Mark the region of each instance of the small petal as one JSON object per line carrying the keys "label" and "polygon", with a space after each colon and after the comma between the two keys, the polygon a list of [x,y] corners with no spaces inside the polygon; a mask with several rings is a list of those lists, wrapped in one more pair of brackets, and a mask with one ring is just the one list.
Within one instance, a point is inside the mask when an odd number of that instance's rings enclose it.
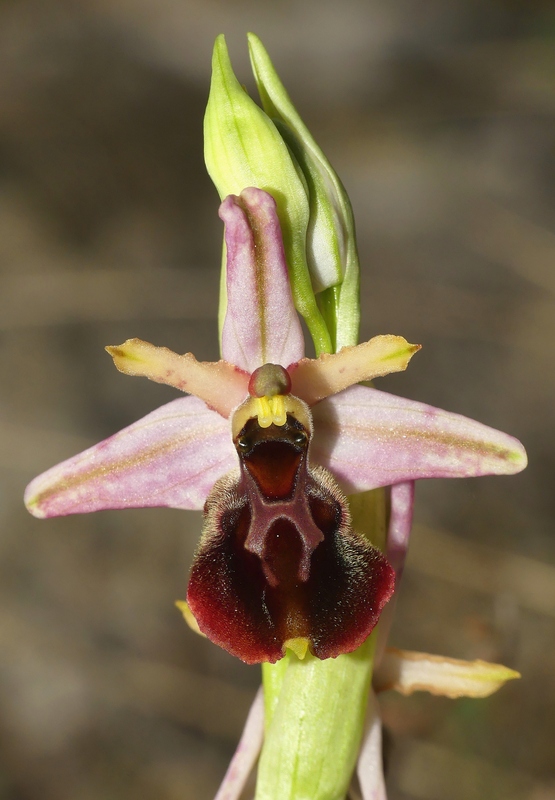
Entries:
{"label": "small petal", "polygon": [[508,435],[462,416],[366,387],[356,386],[315,406],[313,412],[315,430],[312,459],[331,470],[346,493],[366,491],[373,488],[421,478],[456,477],[469,477],[490,474],[513,474],[522,470],[527,464],[526,454],[520,442]]}
{"label": "small petal", "polygon": [[230,438],[229,423],[196,398],[186,397],[172,401],[99,444],[54,467],[32,481],[26,491],[25,500],[30,513],[42,518],[109,509],[164,506],[185,509],[200,509],[215,481],[237,464],[237,457]]}
{"label": "small petal", "polygon": [[338,353],[321,355],[318,359],[304,359],[289,367],[292,383],[292,393],[305,401],[308,405],[312,405],[357,383],[406,369],[412,356],[420,349],[420,345],[414,345],[407,342],[402,336],[384,335],[375,337],[369,341],[355,346],[342,348]]}
{"label": "small petal", "polygon": [[184,620],[190,629],[195,633],[199,635],[203,638],[206,638],[205,634],[203,634],[199,627],[197,622],[188,605],[186,601],[175,601],[175,605],[179,610],[182,614]]}
{"label": "small petal", "polygon": [[288,365],[304,356],[304,340],[301,325],[293,304],[276,204],[271,195],[259,189],[247,187],[238,198],[231,194],[220,206],[220,216],[225,224],[225,238],[227,253],[227,307],[222,334],[222,354],[225,359],[250,373],[262,365],[268,363]]}
{"label": "small petal", "polygon": [[382,729],[377,700],[374,692],[370,689],[366,724],[357,765],[357,773],[363,800],[387,800],[383,770],[382,739]]}
{"label": "small petal", "polygon": [[240,740],[221,785],[214,800],[239,800],[246,783],[254,767],[262,746],[264,734],[264,701],[262,687],[260,687],[256,695],[248,715]]}
{"label": "small petal", "polygon": [[179,355],[164,347],[158,347],[136,338],[128,340],[119,346],[109,346],[105,348],[112,357],[117,369],[127,375],[146,377],[155,382],[169,385],[199,398],[224,417],[228,417],[231,411],[242,402],[247,393],[249,376],[227,361],[211,362],[200,362],[190,353]]}
{"label": "small petal", "polygon": [[432,694],[446,696],[450,698],[467,697],[482,698],[491,695],[509,681],[520,677],[519,673],[504,666],[479,660],[469,661],[455,659],[424,653],[406,651],[388,648],[374,677],[374,686],[377,691],[393,689],[407,696],[415,691],[427,691]]}

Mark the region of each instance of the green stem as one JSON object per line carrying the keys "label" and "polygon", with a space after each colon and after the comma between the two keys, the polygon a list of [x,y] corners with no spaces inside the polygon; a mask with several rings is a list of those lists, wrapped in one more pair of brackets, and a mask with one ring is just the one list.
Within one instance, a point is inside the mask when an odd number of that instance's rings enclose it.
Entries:
{"label": "green stem", "polygon": [[[355,764],[363,728],[369,688],[371,681],[375,636],[373,633],[360,648],[353,653],[322,661],[310,655],[301,661],[292,653],[282,660],[288,662],[280,674],[280,696],[266,699],[266,703],[275,709],[267,728],[264,746],[259,765],[256,800],[336,800],[345,796]],[[270,693],[278,684],[270,670],[265,669],[265,695]]]}
{"label": "green stem", "polygon": [[[263,676],[266,722],[265,742],[260,760],[255,800],[337,800],[346,794],[357,757],[360,744],[373,668],[373,659],[377,632],[376,628],[365,643],[353,653],[322,661],[309,655],[300,661],[290,650],[279,663],[263,665]],[[388,504],[386,489],[376,490],[351,497],[350,504],[354,528],[383,550],[385,545]]]}

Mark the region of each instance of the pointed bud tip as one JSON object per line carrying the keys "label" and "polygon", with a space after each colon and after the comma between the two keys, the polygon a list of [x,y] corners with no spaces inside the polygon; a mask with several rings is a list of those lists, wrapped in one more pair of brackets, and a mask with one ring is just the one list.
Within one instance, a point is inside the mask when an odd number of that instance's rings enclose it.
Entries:
{"label": "pointed bud tip", "polygon": [[262,54],[269,60],[269,56],[260,38],[255,33],[251,32],[247,32],[247,42],[249,53],[252,59],[257,57],[255,56]]}
{"label": "pointed bud tip", "polygon": [[212,58],[211,92],[214,87],[226,87],[234,91],[239,90],[247,94],[239,82],[233,70],[225,36],[224,34],[219,34],[215,39]]}
{"label": "pointed bud tip", "polygon": [[227,59],[229,58],[227,45],[224,33],[222,33],[217,35],[214,43],[213,54],[213,62],[223,55]]}

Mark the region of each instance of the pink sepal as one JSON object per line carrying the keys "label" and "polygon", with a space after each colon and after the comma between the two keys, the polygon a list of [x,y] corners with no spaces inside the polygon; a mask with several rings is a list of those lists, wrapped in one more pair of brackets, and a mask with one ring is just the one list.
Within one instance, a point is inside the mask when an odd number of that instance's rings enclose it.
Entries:
{"label": "pink sepal", "polygon": [[311,458],[330,470],[348,494],[422,478],[444,478],[469,477],[490,474],[511,474],[521,471],[527,464],[526,454],[521,443],[513,437],[462,416],[366,387],[354,386],[335,396],[327,398],[313,408],[315,430]]}
{"label": "pink sepal", "polygon": [[240,196],[230,195],[221,203],[219,215],[225,224],[227,306],[222,335],[222,354],[224,359],[251,373],[262,364],[275,363],[286,367],[304,356],[304,341],[301,325],[293,304],[276,204],[271,195],[259,189],[252,187],[243,190]]}
{"label": "pink sepal", "polygon": [[217,479],[237,466],[237,457],[231,441],[229,422],[196,398],[189,396],[177,399],[161,407],[113,436],[56,466],[34,479],[27,488],[24,498],[28,508],[36,517],[50,517],[108,509],[164,506],[185,509],[201,509],[208,494]]}

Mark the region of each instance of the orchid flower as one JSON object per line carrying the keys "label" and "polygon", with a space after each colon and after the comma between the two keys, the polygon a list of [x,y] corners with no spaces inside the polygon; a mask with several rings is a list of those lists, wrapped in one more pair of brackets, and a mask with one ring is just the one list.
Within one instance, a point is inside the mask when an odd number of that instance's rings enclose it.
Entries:
{"label": "orchid flower", "polygon": [[[393,687],[401,691],[435,687],[438,691],[478,693],[516,675],[496,665],[468,665],[421,654],[384,651],[388,619],[382,619],[380,639],[371,634],[402,573],[412,518],[415,479],[516,473],[526,466],[525,450],[515,438],[463,417],[359,384],[405,369],[420,346],[388,334],[358,345],[358,266],[351,210],[344,189],[295,112],[259,40],[250,35],[251,55],[264,106],[275,123],[249,99],[233,75],[222,38],[216,43],[212,92],[206,119],[207,166],[223,198],[219,212],[225,226],[225,265],[220,320],[222,360],[206,363],[133,338],[107,349],[119,371],[170,385],[186,393],[113,436],[33,479],[25,494],[27,508],[41,518],[107,509],[166,506],[181,509],[204,509],[204,527],[191,570],[186,603],[179,604],[192,627],[247,663],[263,663],[264,696],[258,695],[217,800],[238,798],[263,744],[256,797],[328,800],[345,795],[362,734],[376,642],[378,647],[375,690]],[[381,733],[372,692],[358,774],[364,798],[385,797],[379,754]],[[303,315],[319,357],[305,358],[303,331],[297,312]]]}
{"label": "orchid flower", "polygon": [[[201,632],[248,663],[279,660],[289,647],[301,656],[309,649],[321,659],[350,652],[366,641],[394,587],[393,568],[400,572],[407,546],[412,508],[412,486],[414,479],[515,473],[527,463],[522,445],[512,437],[460,416],[355,383],[404,369],[418,347],[397,336],[378,336],[366,343],[314,359],[304,358],[304,338],[293,304],[275,202],[269,194],[251,187],[221,203],[227,251],[227,309],[222,338],[223,361],[199,364],[190,353],[183,356],[135,339],[108,349],[120,371],[177,387],[190,395],[168,403],[112,437],[53,468],[31,482],[26,492],[27,508],[39,518],[110,509],[162,506],[184,509],[205,509],[205,527],[191,572],[187,601]],[[344,492],[354,494],[393,484],[387,559],[351,528]],[[276,490],[273,476],[286,460],[288,472],[284,486]],[[310,494],[309,515],[299,501],[298,490]],[[249,496],[245,477],[259,486]],[[264,432],[274,432],[270,443]]]}
{"label": "orchid flower", "polygon": [[447,477],[513,472],[523,466],[523,448],[509,436],[463,418],[354,384],[405,368],[418,347],[397,336],[378,336],[366,343],[314,359],[304,358],[303,334],[293,305],[275,201],[269,194],[253,187],[223,201],[220,211],[226,230],[228,303],[222,338],[223,361],[208,364],[135,339],[108,349],[121,372],[144,376],[188,392],[190,396],[171,402],[102,443],[46,472],[31,483],[25,496],[29,511],[42,517],[117,508],[156,506],[205,510],[205,530],[191,571],[187,602],[200,627],[212,640],[248,663],[279,660],[289,640],[307,640],[312,652],[323,659],[354,650],[368,637],[394,587],[393,570],[379,552],[352,531],[345,495],[425,477]]}

